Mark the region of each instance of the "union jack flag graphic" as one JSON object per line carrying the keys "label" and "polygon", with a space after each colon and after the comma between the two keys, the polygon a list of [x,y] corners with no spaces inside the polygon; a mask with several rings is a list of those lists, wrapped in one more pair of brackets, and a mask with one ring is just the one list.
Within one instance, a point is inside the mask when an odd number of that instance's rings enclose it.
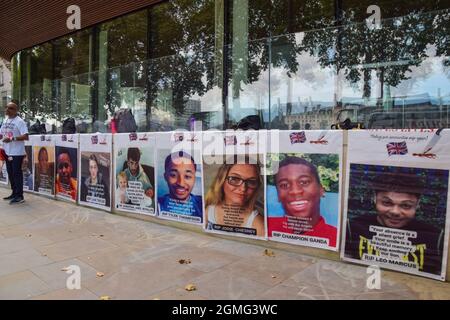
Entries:
{"label": "union jack flag graphic", "polygon": [[403,142],[393,142],[389,143],[386,145],[388,153],[389,156],[394,155],[406,155],[408,152],[407,145],[405,141],[401,141]]}
{"label": "union jack flag graphic", "polygon": [[94,144],[98,144],[98,136],[96,135],[92,136],[91,137],[91,143]]}
{"label": "union jack flag graphic", "polygon": [[129,139],[130,141],[134,141],[137,140],[138,137],[136,133],[130,133],[129,135]]}
{"label": "union jack flag graphic", "polygon": [[61,137],[61,141],[66,142],[67,140],[67,135],[62,135]]}
{"label": "union jack flag graphic", "polygon": [[302,132],[294,132],[289,134],[290,138],[291,144],[302,143],[306,142],[306,136],[304,131],[300,131]]}
{"label": "union jack flag graphic", "polygon": [[230,135],[232,136],[225,136],[224,139],[224,144],[227,145],[236,145],[237,143],[237,137],[234,135]]}

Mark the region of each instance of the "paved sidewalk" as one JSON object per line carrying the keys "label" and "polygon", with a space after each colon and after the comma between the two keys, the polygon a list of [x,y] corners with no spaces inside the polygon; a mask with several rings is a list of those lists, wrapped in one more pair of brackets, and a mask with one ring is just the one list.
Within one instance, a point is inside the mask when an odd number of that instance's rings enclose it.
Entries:
{"label": "paved sidewalk", "polygon": [[[27,194],[25,204],[12,206],[0,199],[0,299],[98,299],[103,296],[108,296],[112,299],[441,299],[450,299],[450,284],[392,272],[382,272],[381,290],[368,290],[365,285],[367,275],[364,267],[316,258],[274,249],[275,257],[264,255],[265,244],[253,245],[135,219],[124,217]],[[81,268],[81,290],[66,290],[66,279],[70,276],[61,269],[76,264]],[[184,289],[186,285],[193,283],[198,290],[189,292]],[[9,190],[0,187],[0,196],[5,197]],[[191,264],[179,264],[179,259],[191,259]]]}

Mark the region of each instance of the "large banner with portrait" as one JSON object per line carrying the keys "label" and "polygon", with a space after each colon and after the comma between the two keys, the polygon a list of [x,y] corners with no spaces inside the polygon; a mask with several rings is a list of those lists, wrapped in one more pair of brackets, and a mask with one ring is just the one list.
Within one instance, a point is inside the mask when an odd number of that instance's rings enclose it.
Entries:
{"label": "large banner with portrait", "polygon": [[204,229],[208,232],[247,237],[265,239],[266,235],[265,206],[264,163],[267,131],[223,131],[221,132],[205,132],[203,138],[204,197]]}
{"label": "large banner with portrait", "polygon": [[0,138],[0,153],[1,151],[0,158],[0,184],[5,185],[9,184],[8,183],[8,177],[6,163],[7,159],[5,153],[4,155],[3,147],[3,143]]}
{"label": "large banner with portrait", "polygon": [[155,137],[148,133],[124,133],[114,135],[114,149],[115,173],[114,177],[115,199],[115,208],[120,211],[150,215],[155,215]]}
{"label": "large banner with portrait", "polygon": [[337,251],[339,246],[341,182],[343,138],[342,131],[335,130],[288,131],[272,130],[268,141],[266,181],[267,185],[266,192],[268,236],[270,240],[326,249]]}
{"label": "large banner with portrait", "polygon": [[202,177],[201,151],[202,147],[201,133],[176,131],[165,133],[158,133],[156,137],[158,146],[157,153],[157,188],[158,214],[160,218],[195,224],[201,224],[203,220]]}
{"label": "large banner with portrait", "polygon": [[54,196],[55,162],[55,135],[34,135],[30,137],[33,148],[33,162],[34,184],[33,188],[35,193],[48,196]]}
{"label": "large banner with portrait", "polygon": [[29,137],[29,140],[24,141],[25,147],[25,154],[22,165],[23,177],[23,190],[27,192],[34,192],[34,176],[33,172],[34,168],[33,163],[33,149],[32,142]]}
{"label": "large banner with portrait", "polygon": [[56,197],[59,199],[66,200],[72,202],[76,202],[78,198],[78,158],[79,136],[78,134],[63,134],[61,135],[55,135],[56,170],[55,189]]}
{"label": "large banner with portrait", "polygon": [[112,142],[112,134],[107,134],[98,133],[94,134],[81,134],[79,137],[80,141],[78,187],[79,191],[79,203],[88,206],[107,210],[111,210],[111,192]]}
{"label": "large banner with portrait", "polygon": [[348,155],[345,209],[345,242],[340,255],[344,260],[367,265],[373,265],[445,281],[448,246],[449,214],[449,193],[448,189],[450,162],[450,130],[412,130],[377,130],[349,131],[348,144]]}

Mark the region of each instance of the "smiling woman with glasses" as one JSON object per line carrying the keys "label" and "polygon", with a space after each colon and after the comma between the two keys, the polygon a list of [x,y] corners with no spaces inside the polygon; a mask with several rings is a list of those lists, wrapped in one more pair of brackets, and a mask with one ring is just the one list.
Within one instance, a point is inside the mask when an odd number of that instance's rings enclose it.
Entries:
{"label": "smiling woman with glasses", "polygon": [[225,164],[221,165],[205,197],[206,229],[224,231],[224,230],[256,236],[264,236],[264,216],[256,209],[256,205],[259,193],[262,192],[262,185],[260,164],[256,164],[246,157],[245,162],[240,163],[225,161]]}

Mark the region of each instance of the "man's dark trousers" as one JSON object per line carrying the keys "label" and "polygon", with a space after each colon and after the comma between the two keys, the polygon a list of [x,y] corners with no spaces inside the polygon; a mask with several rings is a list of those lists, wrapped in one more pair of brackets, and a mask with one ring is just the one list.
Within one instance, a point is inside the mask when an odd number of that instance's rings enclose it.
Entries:
{"label": "man's dark trousers", "polygon": [[[8,156],[6,163],[7,165],[7,169],[8,177],[11,185],[12,193],[13,198],[23,198],[23,180],[22,163],[25,156]],[[11,157],[13,159],[10,161]]]}

